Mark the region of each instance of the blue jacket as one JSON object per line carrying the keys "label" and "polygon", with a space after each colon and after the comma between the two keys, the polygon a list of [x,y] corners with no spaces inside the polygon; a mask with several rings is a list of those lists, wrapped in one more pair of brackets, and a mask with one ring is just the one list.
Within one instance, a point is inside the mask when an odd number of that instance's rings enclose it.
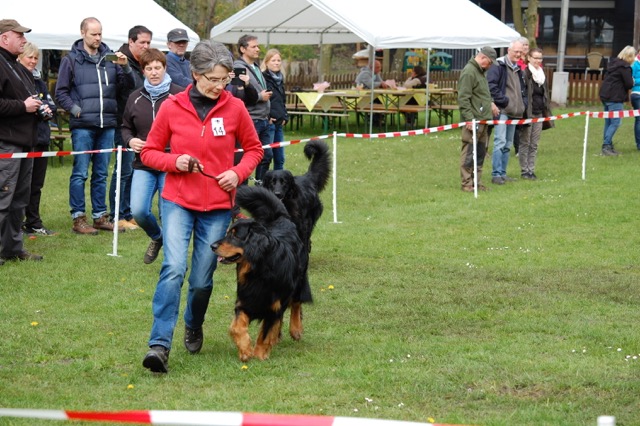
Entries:
{"label": "blue jacket", "polygon": [[167,72],[171,78],[173,83],[185,88],[190,84],[193,83],[193,80],[190,68],[190,61],[183,57],[182,58],[172,52],[168,52],[166,55],[167,68]]}
{"label": "blue jacket", "polygon": [[55,97],[59,106],[70,113],[70,128],[105,128],[116,127],[118,114],[117,97],[119,90],[131,90],[135,84],[129,66],[126,73],[120,66],[105,60],[105,54],[112,52],[107,45],[102,42],[98,50],[98,58],[91,57],[84,48],[82,39],[75,41],[69,54],[62,59],[55,91]]}
{"label": "blue jacket", "polygon": [[631,67],[632,69],[632,76],[634,80],[634,85],[631,92],[640,95],[640,60],[637,56]]}

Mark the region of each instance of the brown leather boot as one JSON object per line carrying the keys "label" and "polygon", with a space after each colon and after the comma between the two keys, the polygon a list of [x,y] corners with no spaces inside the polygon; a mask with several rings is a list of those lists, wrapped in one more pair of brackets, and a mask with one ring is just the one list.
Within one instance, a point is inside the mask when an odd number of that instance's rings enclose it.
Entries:
{"label": "brown leather boot", "polygon": [[98,230],[90,226],[87,222],[87,218],[85,215],[81,215],[73,220],[73,227],[72,229],[75,233],[83,235],[98,235]]}
{"label": "brown leather boot", "polygon": [[[93,220],[93,227],[96,229],[108,231],[113,232],[114,228],[114,224],[109,219],[109,218],[108,214],[103,214],[100,218],[96,219]],[[118,227],[118,232],[124,232],[125,230],[124,228],[120,227]]]}

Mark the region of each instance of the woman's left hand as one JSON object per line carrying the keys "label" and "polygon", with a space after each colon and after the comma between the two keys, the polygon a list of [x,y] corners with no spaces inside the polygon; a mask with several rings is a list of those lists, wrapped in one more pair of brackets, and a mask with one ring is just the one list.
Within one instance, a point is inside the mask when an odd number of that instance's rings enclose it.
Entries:
{"label": "woman's left hand", "polygon": [[217,180],[220,187],[225,191],[230,192],[236,188],[239,182],[239,177],[235,172],[231,170],[226,170],[228,171],[223,172],[216,176],[216,180]]}

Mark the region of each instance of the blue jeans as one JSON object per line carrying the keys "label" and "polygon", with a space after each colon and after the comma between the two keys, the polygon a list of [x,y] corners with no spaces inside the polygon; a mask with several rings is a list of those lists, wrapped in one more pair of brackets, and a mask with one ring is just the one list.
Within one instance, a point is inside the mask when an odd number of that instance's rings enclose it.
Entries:
{"label": "blue jeans", "polygon": [[[513,142],[516,129],[515,125],[498,124],[494,126],[494,144],[492,156],[492,177],[505,177],[509,159],[509,155]],[[502,121],[510,119],[507,115],[501,112],[498,119]]]}
{"label": "blue jeans", "polygon": [[213,274],[217,265],[217,257],[209,246],[223,237],[230,222],[230,210],[221,210],[202,212],[185,209],[178,204],[162,199],[164,257],[153,301],[153,314],[154,318],[148,346],[160,345],[170,349],[179,313],[181,290],[187,270],[187,260],[190,240],[193,235],[193,247],[191,261],[191,269],[188,280],[189,286],[184,316],[185,326],[194,329],[200,328],[203,324],[213,286]]}
{"label": "blue jeans", "polygon": [[[636,116],[635,119],[634,129],[635,141],[638,150],[640,150],[640,116]],[[631,93],[631,103],[634,110],[640,109],[640,94]]]}
{"label": "blue jeans", "polygon": [[[262,145],[267,145],[271,143],[272,139],[271,134],[269,130],[270,125],[268,120],[255,120],[254,118],[253,122],[259,139]],[[265,148],[263,158],[256,168],[255,173],[255,179],[261,181],[265,173],[269,170],[270,163],[273,157],[272,149],[268,148]]]}
{"label": "blue jeans", "polygon": [[[133,171],[132,164],[136,154],[132,151],[127,151],[123,150],[122,155],[121,177],[120,181],[119,220],[125,219],[130,220],[133,218],[130,206],[131,188]],[[109,196],[110,214],[111,218],[115,218],[115,196],[118,164],[116,155],[116,160],[114,164],[109,191]],[[114,138],[115,146],[124,146],[120,128],[116,128]]]}
{"label": "blue jeans", "polygon": [[[603,147],[607,145],[612,146],[613,142],[613,137],[615,133],[621,124],[621,118],[605,118],[604,132]],[[611,102],[603,102],[605,112],[610,111],[622,111],[624,108],[623,103]]]}
{"label": "blue jeans", "polygon": [[133,171],[131,190],[131,210],[133,217],[137,223],[146,233],[150,238],[156,240],[162,237],[162,230],[157,220],[152,211],[153,198],[157,191],[158,194],[158,210],[160,218],[162,218],[161,203],[162,205],[161,195],[164,185],[166,173],[158,171],[153,171],[137,169]]}
{"label": "blue jeans", "polygon": [[[74,156],[73,168],[70,178],[69,194],[70,200],[70,211],[73,219],[85,214],[86,207],[85,202],[85,183],[88,178],[89,164],[93,161],[90,185],[90,193],[92,208],[92,217],[96,219],[107,213],[106,198],[106,190],[108,174],[108,167],[112,153],[100,153],[98,154],[80,154]],[[95,128],[89,129],[82,128],[71,130],[73,151],[84,151],[114,148],[114,128]]]}
{"label": "blue jeans", "polygon": [[[273,124],[273,123],[269,125],[269,131],[271,135],[271,143],[280,142],[284,142],[284,128],[282,124]],[[281,170],[284,168],[285,156],[285,152],[283,147],[278,148],[272,148],[273,156],[274,170]]]}

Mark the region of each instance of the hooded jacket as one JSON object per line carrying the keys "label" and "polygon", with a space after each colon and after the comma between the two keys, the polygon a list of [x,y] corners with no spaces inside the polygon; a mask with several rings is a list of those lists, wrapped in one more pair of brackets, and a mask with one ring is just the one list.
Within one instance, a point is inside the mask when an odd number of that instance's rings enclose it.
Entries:
{"label": "hooded jacket", "polygon": [[259,79],[263,76],[260,71],[256,71],[255,67],[251,66],[241,58],[235,60],[233,66],[237,68],[243,67],[247,69],[250,79],[250,83],[256,90],[259,96],[258,101],[253,105],[247,104],[246,108],[248,109],[250,115],[253,120],[268,120],[270,111],[270,100],[263,101],[259,94],[264,90],[267,90],[266,81],[264,86]]}
{"label": "hooded jacket", "polygon": [[602,102],[606,102],[623,103],[628,101],[628,91],[634,86],[634,81],[632,76],[631,65],[625,61],[616,57],[609,62],[604,80],[600,89],[600,98]]}
{"label": "hooded jacket", "polygon": [[35,113],[27,113],[24,101],[30,96],[35,95],[35,85],[33,76],[24,66],[17,61],[17,56],[0,47],[0,50],[0,95],[0,141],[21,147],[24,152],[30,151],[36,142],[38,117]]}
{"label": "hooded jacket", "polygon": [[[189,92],[196,89],[191,85],[176,95],[171,95],[162,104],[141,153],[141,158],[144,164],[157,170],[167,172],[162,197],[185,208],[197,211],[208,211],[232,208],[235,192],[229,193],[220,188],[217,181],[200,173],[188,173],[180,171],[176,168],[176,161],[179,156],[187,154],[198,159],[203,166],[206,173],[215,176],[227,170],[232,170],[237,174],[240,183],[247,179],[262,159],[263,151],[252,121],[243,102],[232,96],[227,90],[222,91],[215,105],[202,121],[190,100]],[[234,166],[234,153],[236,140],[240,141],[244,154],[240,162]],[[170,141],[170,153],[165,152],[167,141]]]}
{"label": "hooded jacket", "polygon": [[70,113],[70,128],[105,128],[116,127],[118,110],[117,103],[118,90],[129,90],[133,88],[134,82],[130,67],[122,68],[110,61],[105,60],[106,53],[112,53],[108,46],[102,42],[99,48],[97,57],[92,57],[84,48],[84,41],[80,38],[73,45],[69,54],[62,59],[55,91],[55,98],[59,106]]}

